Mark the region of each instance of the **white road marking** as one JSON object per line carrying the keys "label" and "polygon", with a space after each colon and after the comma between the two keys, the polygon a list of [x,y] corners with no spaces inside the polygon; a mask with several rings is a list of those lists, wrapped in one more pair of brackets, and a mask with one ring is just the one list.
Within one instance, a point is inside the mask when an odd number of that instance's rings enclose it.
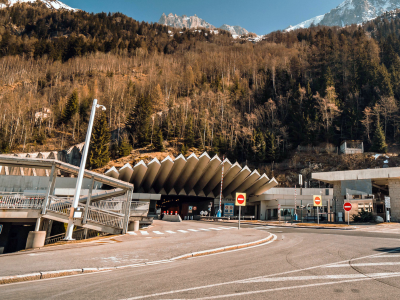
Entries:
{"label": "white road marking", "polygon": [[191,229],[186,229],[189,231],[195,232],[199,232],[199,230]]}
{"label": "white road marking", "polygon": [[215,228],[208,228],[212,230],[216,230],[219,231],[223,229]]}
{"label": "white road marking", "polygon": [[390,254],[386,255],[382,255],[378,257],[374,257],[377,258],[395,258],[400,257],[400,254]]}
{"label": "white road marking", "polygon": [[188,231],[182,230],[176,230],[179,232],[184,233],[188,233]]}
{"label": "white road marking", "polygon": [[[130,298],[124,300],[132,300],[148,298],[160,296],[168,295],[197,290],[229,285],[244,282],[245,280],[240,280],[238,281],[233,281],[207,285],[184,289],[179,290],[171,291],[148,295],[139,296]],[[263,293],[275,291],[291,289],[309,287],[327,285],[368,280],[376,279],[371,277],[367,278],[354,279],[348,280],[314,284],[279,288],[261,291],[246,292],[242,295],[246,295],[254,293]],[[247,281],[268,278],[280,275],[284,275],[294,273],[311,270],[347,262],[350,260],[346,260],[344,261],[311,267],[290,271],[283,272],[269,275],[251,278],[245,279]],[[214,299],[219,298],[240,296],[242,294],[238,293],[233,295],[213,296],[212,298],[200,298],[196,300]],[[353,261],[376,257],[384,254],[381,253],[360,257],[351,260]],[[389,253],[398,252],[400,248],[398,248],[388,252]],[[253,246],[254,247],[268,244],[271,242],[267,242],[269,243]],[[232,252],[244,249],[238,249],[227,252]],[[211,254],[203,257],[211,256],[216,254]],[[276,234],[275,236],[273,241],[277,239]],[[392,277],[398,277],[400,275],[396,275]],[[245,249],[253,248],[252,247],[244,248]],[[217,254],[221,254],[225,252],[223,252]]]}
{"label": "white road marking", "polygon": [[134,232],[128,232],[129,235],[138,235]]}
{"label": "white road marking", "polygon": [[217,228],[225,230],[238,229],[235,227],[236,228],[231,227],[219,227]]}
{"label": "white road marking", "polygon": [[154,231],[152,232],[158,235],[163,235],[165,234],[159,231]]}
{"label": "white road marking", "polygon": [[239,283],[251,283],[272,282],[295,281],[318,280],[322,280],[345,279],[349,279],[366,278],[370,277],[377,278],[397,276],[400,276],[400,272],[393,273],[379,273],[363,274],[359,273],[355,274],[331,275],[304,276],[288,277],[276,277],[262,278],[254,280],[245,280]]}
{"label": "white road marking", "polygon": [[374,266],[387,266],[396,265],[400,265],[400,262],[383,262],[381,263],[367,263],[349,264],[338,264],[334,265],[326,266],[326,268],[333,268],[348,267],[352,266],[353,267],[357,267]]}
{"label": "white road marking", "polygon": [[175,234],[176,232],[168,230],[166,232],[168,233]]}
{"label": "white road marking", "polygon": [[199,228],[199,230],[204,231],[211,231],[209,229],[205,229]]}
{"label": "white road marking", "polygon": [[140,231],[142,235],[148,235],[150,234],[146,231]]}
{"label": "white road marking", "polygon": [[[297,286],[293,286],[277,288],[262,290],[252,291],[232,294],[224,295],[212,296],[199,298],[195,298],[195,300],[208,300],[215,299],[228,298],[232,298],[242,296],[252,295],[256,294],[267,293],[277,291],[296,289],[311,287],[315,287],[329,285],[345,283],[358,282],[362,281],[373,280],[377,278],[361,278],[359,279],[355,279],[339,281],[320,283],[304,285]],[[400,277],[400,275],[393,275],[395,276],[377,277],[380,278],[387,278]],[[129,298],[132,299],[134,298]],[[175,299],[178,300],[180,299]]]}

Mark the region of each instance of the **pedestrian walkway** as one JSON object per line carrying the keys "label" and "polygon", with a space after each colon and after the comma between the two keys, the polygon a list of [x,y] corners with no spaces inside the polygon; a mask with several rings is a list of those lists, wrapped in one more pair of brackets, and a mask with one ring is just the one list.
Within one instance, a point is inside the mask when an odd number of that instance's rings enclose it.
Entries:
{"label": "pedestrian walkway", "polygon": [[154,235],[152,236],[171,234],[179,234],[179,233],[183,234],[194,233],[198,233],[216,231],[220,231],[236,229],[238,229],[234,227],[216,227],[212,228],[202,228],[179,230],[174,231],[170,230],[162,231],[149,231],[141,230],[137,232],[130,231],[128,234],[134,236],[149,236]]}

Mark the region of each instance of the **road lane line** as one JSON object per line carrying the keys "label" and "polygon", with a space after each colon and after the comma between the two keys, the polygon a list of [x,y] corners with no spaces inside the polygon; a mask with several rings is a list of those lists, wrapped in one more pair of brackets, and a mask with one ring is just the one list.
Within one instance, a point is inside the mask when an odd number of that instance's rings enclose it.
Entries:
{"label": "road lane line", "polygon": [[138,235],[134,232],[128,232],[129,235]]}
{"label": "road lane line", "polygon": [[199,228],[199,230],[204,231],[211,231],[209,229],[205,229]]}
{"label": "road lane line", "polygon": [[306,276],[284,277],[261,278],[254,280],[245,280],[239,283],[254,283],[273,282],[296,281],[320,280],[346,279],[369,278],[369,277],[380,278],[388,276],[400,276],[400,272],[391,272],[387,273],[379,273],[363,274],[359,273],[355,274],[331,275],[326,275]]}
{"label": "road lane line", "polygon": [[210,228],[208,229],[220,231],[223,229],[214,228]]}
{"label": "road lane line", "polygon": [[154,231],[152,232],[158,235],[163,235],[165,234],[159,231]]}
{"label": "road lane line", "polygon": [[182,230],[176,230],[179,232],[184,233],[188,233],[188,231]]}
{"label": "road lane line", "polygon": [[[178,290],[159,293],[155,294],[139,296],[131,298],[123,299],[126,300],[132,300],[148,298],[160,296],[168,295],[197,290],[210,288],[223,286],[228,285],[235,284],[245,281],[241,280],[239,281],[233,281],[207,285],[184,289]],[[315,266],[301,269],[262,276],[251,278],[245,280],[253,280],[272,277],[280,275],[284,275],[299,272],[311,270],[320,268],[328,266],[335,264],[348,262],[351,260],[344,260],[344,261],[322,265]],[[282,289],[299,288],[308,287],[321,285],[336,284],[356,281],[371,280],[376,278],[360,278],[362,279],[357,279],[341,281],[327,283],[307,285],[295,287],[284,288]],[[375,254],[352,259],[352,261],[370,258],[383,255],[383,253]],[[393,250],[387,252],[390,253],[396,252],[400,250],[400,247]],[[220,252],[222,253],[213,254],[205,256],[204,257],[225,253],[224,252]],[[234,295],[229,295],[229,297],[240,295],[239,293]],[[244,249],[238,249],[227,252],[232,252]],[[261,245],[257,245],[252,247],[262,246]],[[215,299],[213,298],[204,298],[205,299]],[[202,297],[196,300],[202,300]],[[275,291],[274,290],[265,290],[268,291]],[[253,247],[243,248],[248,249]],[[276,241],[276,234],[274,239]],[[264,244],[265,245],[271,242]]]}
{"label": "road lane line", "polygon": [[199,230],[191,229],[187,229],[188,231],[195,232],[199,232]]}
{"label": "road lane line", "polygon": [[167,230],[166,232],[168,233],[175,234],[177,233],[173,231]]}
{"label": "road lane line", "polygon": [[346,264],[338,264],[334,265],[326,266],[326,268],[332,268],[349,267],[357,267],[374,266],[385,266],[400,265],[400,262],[384,262],[380,263],[368,263]]}
{"label": "road lane line", "polygon": [[377,257],[374,258],[396,258],[400,257],[400,254],[391,254],[393,255],[387,254],[389,255],[384,255]]}
{"label": "road lane line", "polygon": [[[377,279],[375,278],[361,278],[359,279],[355,279],[339,281],[331,282],[320,283],[304,285],[285,287],[277,288],[262,290],[245,292],[232,294],[221,295],[213,296],[198,298],[194,298],[194,300],[208,300],[226,298],[235,298],[241,296],[245,296],[264,293],[287,290],[306,288],[312,287],[316,287],[330,285],[346,283],[357,282],[372,280]],[[400,277],[400,275],[395,275],[394,276],[380,277],[377,278],[387,278]],[[179,300],[179,297],[174,299]]]}
{"label": "road lane line", "polygon": [[146,231],[140,231],[142,235],[148,235],[150,234]]}

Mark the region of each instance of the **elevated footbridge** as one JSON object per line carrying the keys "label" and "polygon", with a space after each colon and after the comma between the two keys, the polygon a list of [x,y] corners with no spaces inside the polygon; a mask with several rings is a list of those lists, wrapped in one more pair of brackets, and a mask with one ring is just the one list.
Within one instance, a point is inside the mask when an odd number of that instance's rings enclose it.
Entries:
{"label": "elevated footbridge", "polygon": [[[91,180],[88,195],[81,198],[77,208],[73,208],[73,199],[68,197],[59,197],[55,196],[55,184],[58,176],[63,176],[67,174],[70,176],[77,176],[80,168],[57,160],[43,159],[24,158],[0,155],[0,166],[11,168],[25,168],[50,170],[48,180],[48,186],[45,194],[31,195],[25,195],[22,193],[14,193],[0,192],[0,220],[5,220],[10,219],[14,220],[35,219],[36,223],[35,231],[40,231],[43,220],[51,220],[66,223],[72,218],[75,225],[84,228],[112,234],[117,234],[126,233],[129,221],[131,206],[135,207],[136,204],[131,202],[134,185],[129,183],[90,171],[85,170],[84,177]],[[93,195],[93,189],[95,182],[115,189],[104,191],[101,194]]]}

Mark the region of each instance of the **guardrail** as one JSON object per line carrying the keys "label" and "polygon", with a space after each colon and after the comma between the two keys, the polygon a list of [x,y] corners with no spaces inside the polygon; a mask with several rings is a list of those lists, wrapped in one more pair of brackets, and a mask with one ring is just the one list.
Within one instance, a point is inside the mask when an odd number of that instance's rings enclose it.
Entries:
{"label": "guardrail", "polygon": [[[101,232],[95,231],[97,230],[86,229],[87,231],[86,238],[85,235],[85,229],[83,228],[81,229],[75,230],[72,235],[72,238],[76,240],[82,240],[91,238],[99,236],[104,236],[109,234],[107,233]],[[45,245],[52,244],[53,244],[62,240],[65,238],[66,233],[63,233],[56,235],[46,238],[45,243]]]}
{"label": "guardrail", "polygon": [[99,209],[95,207],[89,207],[87,216],[87,220],[96,223],[100,224],[119,229],[123,229],[124,216],[125,215]]}
{"label": "guardrail", "polygon": [[26,196],[15,194],[17,195],[0,195],[0,208],[7,209],[41,209],[43,204],[44,198],[45,197],[24,197]]}

